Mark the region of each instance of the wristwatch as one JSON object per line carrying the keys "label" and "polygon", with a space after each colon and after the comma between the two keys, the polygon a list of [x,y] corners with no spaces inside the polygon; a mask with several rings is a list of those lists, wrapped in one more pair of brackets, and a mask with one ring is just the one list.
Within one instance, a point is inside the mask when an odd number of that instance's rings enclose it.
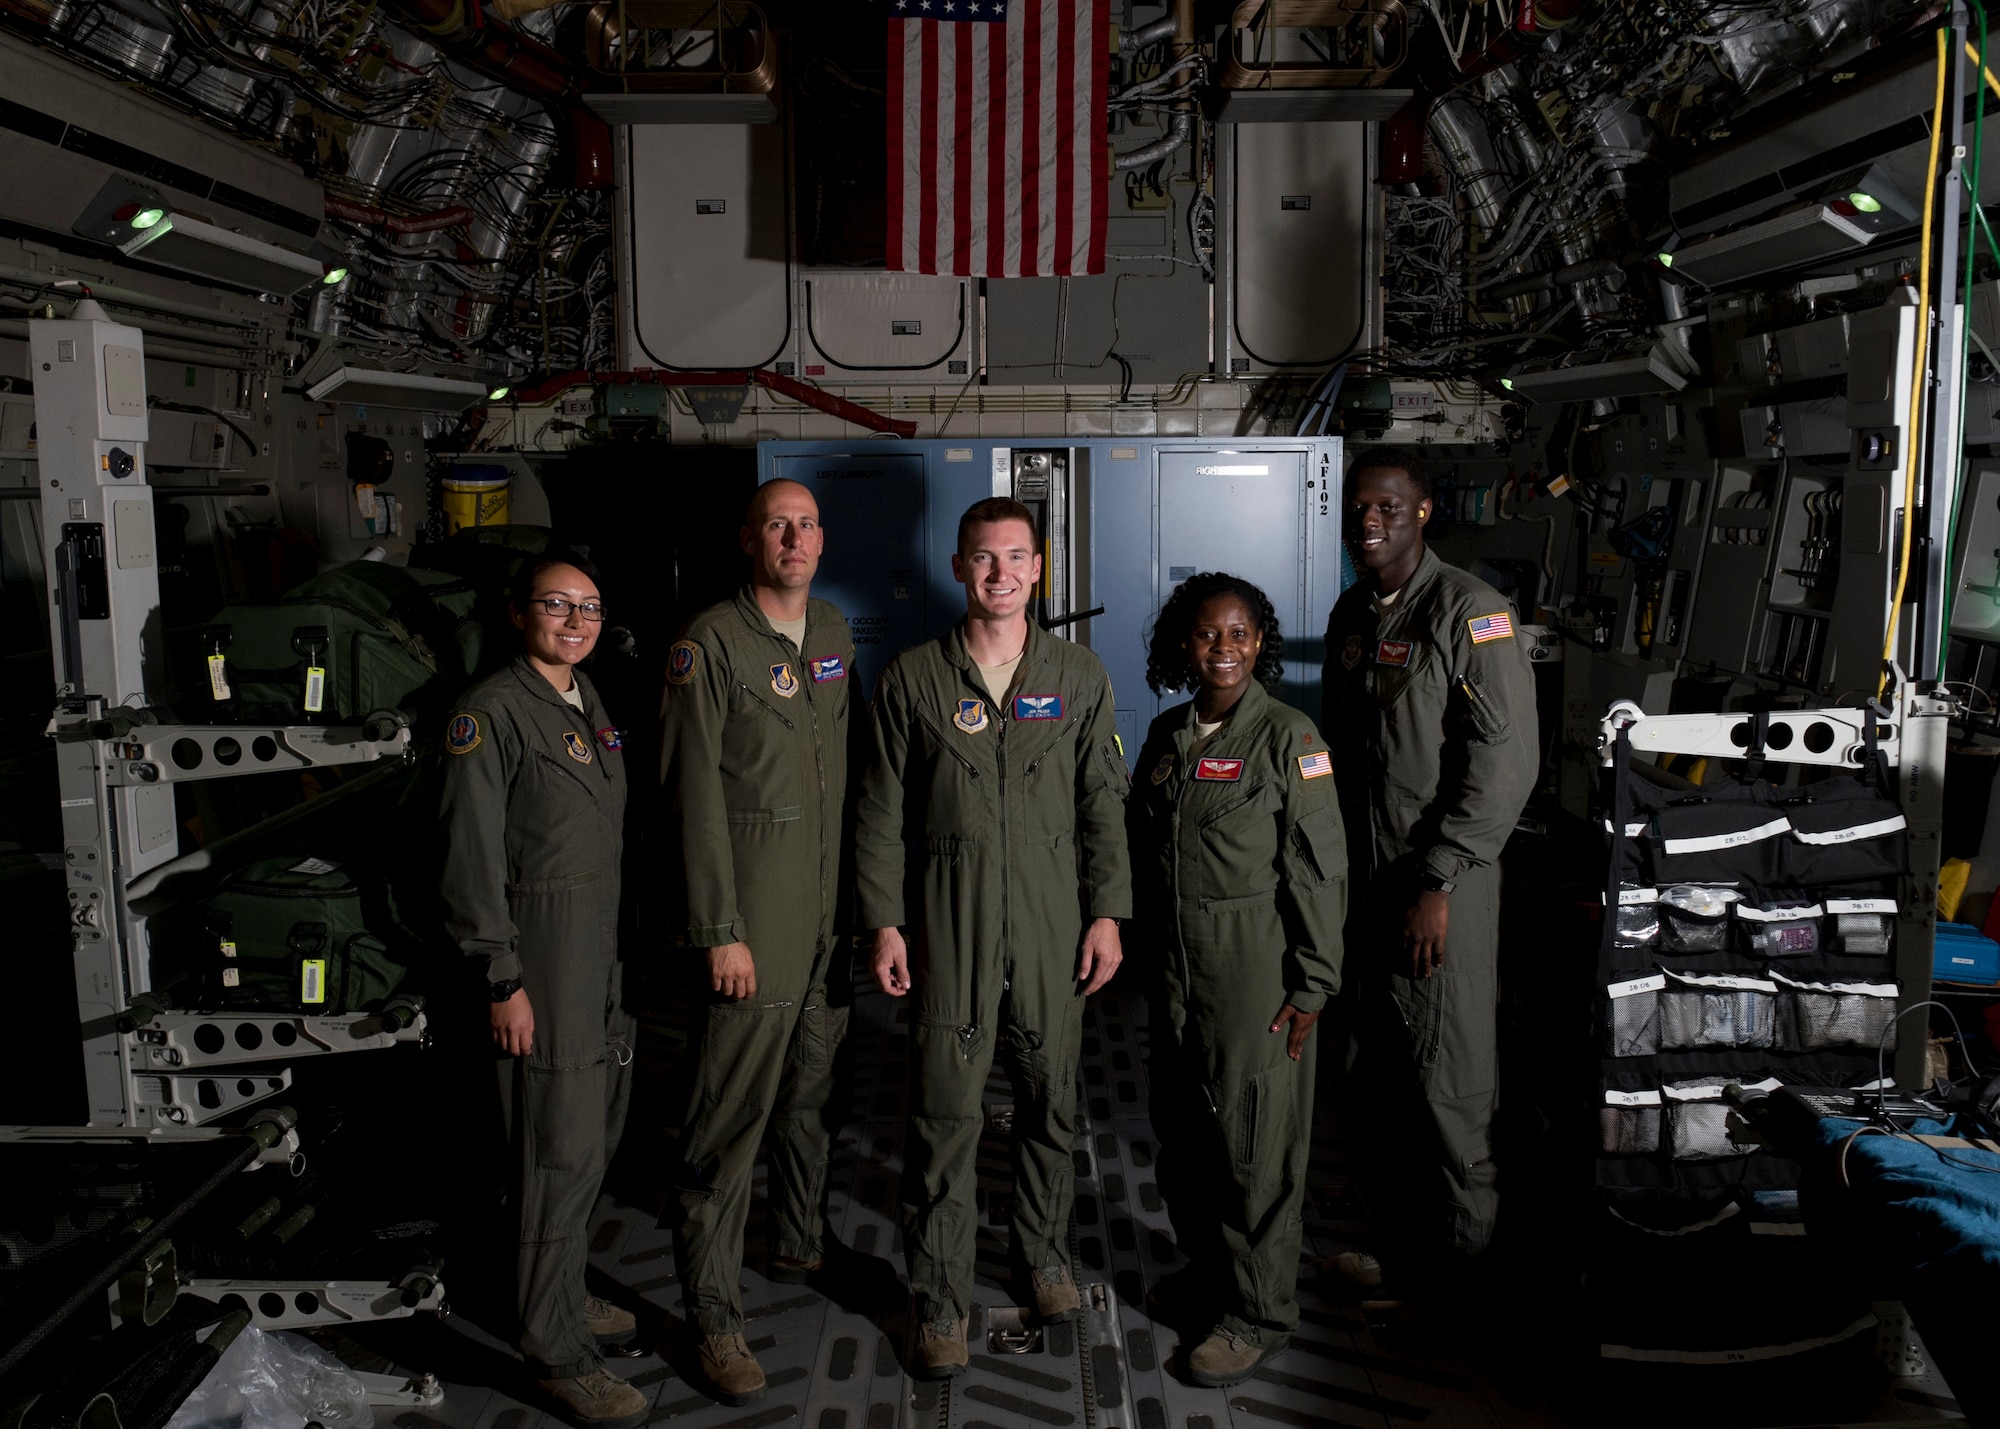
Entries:
{"label": "wristwatch", "polygon": [[502,1003],[507,1001],[522,988],[522,980],[518,977],[508,979],[488,982],[489,999],[494,1003]]}
{"label": "wristwatch", "polygon": [[1425,874],[1421,886],[1423,891],[1450,894],[1455,890],[1455,882],[1435,874]]}

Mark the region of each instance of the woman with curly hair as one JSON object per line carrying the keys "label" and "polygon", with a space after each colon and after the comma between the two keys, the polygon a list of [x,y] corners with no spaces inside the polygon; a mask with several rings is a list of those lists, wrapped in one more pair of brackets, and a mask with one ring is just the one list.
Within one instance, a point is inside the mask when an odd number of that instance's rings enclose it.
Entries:
{"label": "woman with curly hair", "polygon": [[1327,748],[1310,718],[1266,693],[1282,679],[1282,640],[1274,608],[1259,588],[1231,575],[1205,572],[1183,583],[1170,596],[1154,625],[1147,682],[1158,693],[1187,688],[1194,697],[1155,719],[1139,759],[1128,815],[1140,936],[1132,946],[1154,966],[1153,1122],[1161,1141],[1160,1179],[1189,1268],[1176,1277],[1183,1293],[1162,1298],[1203,1314],[1208,1334],[1184,1357],[1189,1378],[1206,1387],[1238,1384],[1283,1349],[1299,1317],[1295,1292],[1311,1126],[1316,1040],[1310,1036],[1327,998],[1338,990],[1345,897],[1346,848]]}

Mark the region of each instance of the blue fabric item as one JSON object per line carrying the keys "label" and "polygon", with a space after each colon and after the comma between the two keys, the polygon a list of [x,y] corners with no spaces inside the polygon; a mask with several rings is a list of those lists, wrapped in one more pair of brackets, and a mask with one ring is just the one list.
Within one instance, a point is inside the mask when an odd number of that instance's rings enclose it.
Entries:
{"label": "blue fabric item", "polygon": [[[1810,1155],[1806,1218],[1814,1233],[1827,1228],[1864,1264],[1886,1294],[1904,1301],[1933,1357],[1972,1423],[2000,1423],[2000,1389],[1990,1373],[1992,1315],[2000,1302],[2000,1154],[1969,1148],[1937,1148],[1877,1132],[1855,1136],[1845,1152],[1845,1188],[1840,1187],[1839,1145],[1864,1124],[1854,1119],[1824,1118],[1810,1132],[1818,1153]],[[1918,1121],[1910,1129],[1928,1135],[1967,1134],[1947,1130],[1948,1122]],[[1825,1222],[1819,1221],[1819,1196],[1825,1196]]]}

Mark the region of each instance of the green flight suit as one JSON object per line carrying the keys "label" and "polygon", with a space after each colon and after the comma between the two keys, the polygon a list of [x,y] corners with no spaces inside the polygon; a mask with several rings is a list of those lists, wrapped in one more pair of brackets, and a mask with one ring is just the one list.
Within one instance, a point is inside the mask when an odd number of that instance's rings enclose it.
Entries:
{"label": "green flight suit", "polygon": [[897,656],[879,683],[873,713],[874,746],[857,809],[856,859],[860,914],[866,928],[907,927],[913,988],[910,1117],[902,1193],[912,1295],[924,1317],[970,1315],[974,1273],[976,1160],[987,1076],[999,1049],[1014,1083],[1012,1248],[1019,1262],[1031,1270],[1064,1263],[1074,1185],[1073,1161],[1083,998],[1076,974],[1081,935],[1088,919],[1130,916],[1130,868],[1121,820],[1128,778],[1117,744],[1110,682],[1098,657],[1031,624],[1023,658],[1005,698],[995,706],[964,646],[963,626]]}
{"label": "green flight suit", "polygon": [[739,1280],[756,1154],[769,1123],[772,1130],[770,1197],[775,1233],[772,1255],[803,1261],[820,1259],[834,1056],[846,1028],[853,984],[848,960],[838,955],[834,920],[840,891],[855,646],[840,610],[822,599],[808,602],[803,652],[774,630],[748,589],[696,615],[671,652],[663,705],[662,777],[678,826],[686,901],[685,941],[694,949],[747,942],[755,964],[756,993],[741,1002],[708,991],[705,967],[690,1051],[692,1087],[674,1172],[676,1261],[686,1312],[705,1333],[735,1333],[743,1323]]}
{"label": "green flight suit", "polygon": [[587,1222],[622,1128],[628,1099],[633,1021],[622,1005],[617,950],[625,786],[621,741],[586,675],[574,673],[584,709],[576,711],[524,657],[467,690],[448,725],[441,815],[445,841],[442,889],[447,932],[490,982],[519,977],[535,1014],[529,1055],[497,1059],[503,1123],[519,1153],[517,1287],[522,1352],[551,1378],[582,1375],[599,1365],[596,1343],[584,1319]]}
{"label": "green flight suit", "polygon": [[[1539,774],[1539,749],[1533,677],[1511,604],[1492,588],[1427,551],[1386,612],[1378,615],[1370,576],[1343,594],[1330,615],[1323,680],[1324,726],[1332,744],[1356,891],[1349,935],[1353,1033],[1350,1071],[1354,1118],[1373,1210],[1388,1236],[1412,1256],[1480,1253],[1490,1241],[1499,1201],[1492,1128],[1497,1099],[1499,857]],[[1427,875],[1452,882],[1444,968],[1426,980],[1409,976],[1402,921]]]}
{"label": "green flight suit", "polygon": [[1132,957],[1158,961],[1166,1026],[1154,1028],[1155,1115],[1160,1178],[1183,1250],[1234,1292],[1219,1308],[1222,1326],[1243,1335],[1283,1335],[1297,1326],[1296,1286],[1311,1135],[1318,1030],[1308,1035],[1299,1062],[1289,1060],[1287,1033],[1269,1031],[1283,1005],[1316,1013],[1339,987],[1348,858],[1328,749],[1310,720],[1251,683],[1223,727],[1195,754],[1194,703],[1173,707],[1154,720],[1139,758],[1127,814],[1138,912]]}

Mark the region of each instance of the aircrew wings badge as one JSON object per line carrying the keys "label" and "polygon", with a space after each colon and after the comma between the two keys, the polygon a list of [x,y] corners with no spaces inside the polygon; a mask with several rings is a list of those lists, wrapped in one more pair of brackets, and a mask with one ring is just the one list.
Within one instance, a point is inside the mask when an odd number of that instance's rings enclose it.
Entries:
{"label": "aircrew wings badge", "polygon": [[800,686],[799,682],[787,663],[778,663],[770,666],[772,691],[781,697],[788,699],[795,696]]}
{"label": "aircrew wings badge", "polygon": [[1061,695],[1022,695],[1015,698],[1012,717],[1017,720],[1050,720],[1063,718],[1063,701]]}
{"label": "aircrew wings badge", "polygon": [[588,742],[578,733],[565,731],[562,737],[564,745],[570,757],[583,764],[592,763],[593,755]]}
{"label": "aircrew wings badge", "polygon": [[692,641],[682,640],[674,643],[670,650],[667,678],[670,684],[683,685],[693,678],[696,670],[698,646]]}
{"label": "aircrew wings badge", "polygon": [[961,699],[952,721],[957,728],[966,733],[978,733],[987,727],[989,720],[984,701],[976,699]]}
{"label": "aircrew wings badge", "polygon": [[1241,779],[1245,760],[1239,759],[1220,759],[1202,758],[1197,761],[1194,777],[1198,780],[1209,781],[1235,782]]}
{"label": "aircrew wings badge", "polygon": [[453,754],[467,754],[482,742],[478,722],[475,716],[468,714],[459,714],[449,722],[446,740],[446,749]]}

